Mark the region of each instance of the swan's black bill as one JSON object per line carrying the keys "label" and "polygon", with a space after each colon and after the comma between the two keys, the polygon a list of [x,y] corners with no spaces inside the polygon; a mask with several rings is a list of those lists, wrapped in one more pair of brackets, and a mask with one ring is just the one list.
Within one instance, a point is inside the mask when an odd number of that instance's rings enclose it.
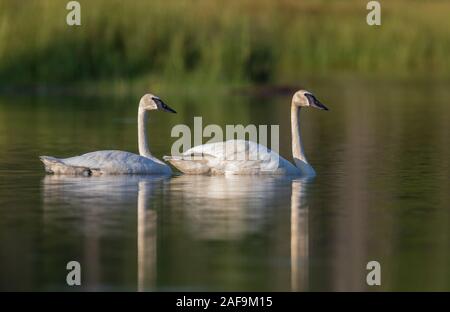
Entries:
{"label": "swan's black bill", "polygon": [[306,98],[307,98],[310,105],[312,107],[323,110],[329,110],[327,107],[318,100],[317,99],[314,95],[307,93],[305,93]]}
{"label": "swan's black bill", "polygon": [[176,113],[176,111],[168,106],[168,105],[163,102],[160,98],[155,97],[151,98],[159,105],[160,109],[166,112]]}
{"label": "swan's black bill", "polygon": [[177,113],[175,110],[164,104],[165,106],[163,108],[164,111],[173,113]]}

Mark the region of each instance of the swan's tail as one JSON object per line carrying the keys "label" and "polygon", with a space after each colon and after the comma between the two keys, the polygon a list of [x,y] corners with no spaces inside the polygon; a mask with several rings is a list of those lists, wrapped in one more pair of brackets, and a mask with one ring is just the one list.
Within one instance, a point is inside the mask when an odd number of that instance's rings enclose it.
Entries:
{"label": "swan's tail", "polygon": [[40,156],[39,158],[43,163],[45,167],[45,171],[50,174],[71,175],[80,175],[87,176],[96,175],[100,175],[101,173],[99,169],[94,169],[86,167],[78,166],[73,166],[65,164],[63,161],[57,158],[49,156]]}
{"label": "swan's tail", "polygon": [[188,174],[210,174],[211,169],[208,165],[207,159],[203,158],[197,158],[190,156],[164,156],[163,159],[168,162],[176,168],[183,173]]}

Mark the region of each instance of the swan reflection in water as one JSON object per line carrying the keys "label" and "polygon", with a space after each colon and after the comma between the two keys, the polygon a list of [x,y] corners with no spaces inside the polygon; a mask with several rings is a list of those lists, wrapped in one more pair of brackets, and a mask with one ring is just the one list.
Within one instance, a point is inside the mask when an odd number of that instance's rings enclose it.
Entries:
{"label": "swan reflection in water", "polygon": [[[311,179],[293,179],[288,177],[260,176],[201,176],[183,175],[170,180],[169,186],[170,192],[174,194],[171,198],[171,206],[176,208],[186,216],[191,233],[199,240],[213,241],[217,240],[240,241],[253,234],[259,235],[262,233],[277,236],[279,232],[286,233],[283,229],[288,227],[289,220],[282,219],[280,223],[276,221],[284,217],[290,218],[290,240],[284,235],[276,242],[279,246],[268,245],[267,248],[289,248],[290,260],[290,290],[295,291],[307,290],[308,284],[308,206],[305,200],[307,186]],[[287,216],[284,207],[290,208]]]}
{"label": "swan reflection in water", "polygon": [[[127,254],[126,258],[137,257],[137,290],[154,289],[156,280],[156,266],[157,246],[156,242],[157,214],[152,204],[152,199],[161,197],[167,177],[159,176],[141,176],[137,175],[121,176],[84,177],[55,175],[46,175],[43,182],[44,223],[49,227],[62,222],[73,219],[69,224],[74,226],[64,229],[68,232],[81,232],[83,237],[88,237],[83,243],[83,254],[76,257],[88,264],[85,266],[81,265],[86,275],[86,282],[82,284],[91,289],[109,288],[103,284],[99,277],[101,270],[100,265],[107,266],[108,259],[99,260],[103,253],[101,244],[104,239],[111,240],[117,238],[118,244],[109,252],[115,257],[126,239],[128,243],[130,237],[137,240],[136,248],[125,243],[125,249],[137,255]],[[129,213],[131,207],[134,213]],[[137,222],[132,220],[137,216]]]}
{"label": "swan reflection in water", "polygon": [[[141,176],[104,176],[100,177],[46,176],[43,181],[44,223],[50,227],[72,217],[72,227],[65,230],[77,231],[87,238],[82,245],[84,251],[80,259],[87,263],[84,273],[86,273],[85,286],[92,289],[105,288],[100,277],[103,266],[108,265],[108,258],[102,257],[105,253],[102,249],[104,240],[117,238],[123,246],[123,237],[135,237],[137,251],[125,244],[123,252],[127,253],[126,258],[136,257],[137,273],[137,287],[138,291],[157,289],[157,250],[166,246],[157,246],[157,211],[169,211],[168,216],[179,213],[183,214],[179,220],[167,220],[158,224],[170,222],[183,222],[189,234],[199,241],[214,241],[218,240],[231,241],[239,240],[249,235],[273,231],[277,237],[281,229],[272,229],[273,220],[284,216],[290,218],[290,235],[288,240],[284,234],[278,240],[283,249],[288,248],[283,254],[290,254],[290,283],[289,288],[293,291],[308,290],[308,208],[303,199],[308,181],[283,177],[239,176],[181,176],[172,178]],[[289,220],[282,218],[281,223],[283,228],[281,233],[286,233],[286,225]],[[121,246],[116,246],[107,253],[113,255],[120,250]],[[280,207],[280,202],[290,206],[290,213]],[[160,244],[170,245],[172,241],[159,239]],[[132,218],[137,215],[137,224]],[[129,213],[134,206],[135,212]],[[174,267],[174,271],[182,269]]]}

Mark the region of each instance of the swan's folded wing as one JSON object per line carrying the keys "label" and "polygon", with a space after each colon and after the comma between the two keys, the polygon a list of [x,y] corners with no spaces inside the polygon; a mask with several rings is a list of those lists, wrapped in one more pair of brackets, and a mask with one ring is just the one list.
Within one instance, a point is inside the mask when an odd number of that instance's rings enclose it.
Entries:
{"label": "swan's folded wing", "polygon": [[183,156],[164,156],[163,159],[171,164],[175,167],[182,172],[186,174],[209,174],[211,169],[212,168],[208,165],[208,161],[206,157],[202,157],[198,155],[194,157],[190,155],[188,156],[181,155]]}
{"label": "swan's folded wing", "polygon": [[271,152],[266,147],[255,142],[242,140],[230,140],[223,142],[211,143],[197,146],[190,149],[183,153],[183,156],[198,157],[202,155],[228,161],[241,160],[263,160],[267,158]]}
{"label": "swan's folded wing", "polygon": [[94,170],[99,169],[102,173],[111,174],[167,174],[171,173],[170,167],[155,158],[150,158],[124,151],[110,150],[106,150],[102,151],[99,151],[87,153],[82,155],[59,160],[67,166],[76,167],[85,167]]}
{"label": "swan's folded wing", "polygon": [[217,162],[220,161],[223,148],[223,142],[208,144],[197,146],[188,150],[179,156],[164,156],[163,159],[168,162],[182,172],[186,174],[211,174]]}
{"label": "swan's folded wing", "polygon": [[60,174],[79,175],[88,176],[95,175],[99,175],[101,174],[98,169],[90,168],[83,166],[77,166],[69,165],[65,163],[61,160],[57,158],[49,156],[40,156],[39,158],[43,163],[45,167],[45,171],[48,173],[60,175]]}
{"label": "swan's folded wing", "polygon": [[[193,174],[256,174],[267,170],[267,165],[273,162],[273,155],[277,154],[272,152],[265,147],[255,142],[240,140],[230,140],[225,142],[211,143],[197,146],[188,150],[180,156],[166,156],[163,158],[184,173]],[[272,164],[268,167],[274,167]]]}

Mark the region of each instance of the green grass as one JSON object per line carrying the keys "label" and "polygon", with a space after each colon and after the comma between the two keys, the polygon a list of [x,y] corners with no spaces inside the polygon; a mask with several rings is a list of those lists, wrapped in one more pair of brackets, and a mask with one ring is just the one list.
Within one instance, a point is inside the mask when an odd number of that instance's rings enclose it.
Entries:
{"label": "green grass", "polygon": [[419,1],[410,0],[382,1],[382,26],[369,27],[366,23],[366,1],[356,0],[341,1],[297,0],[268,1],[260,0],[198,0],[176,1],[169,0],[131,1],[97,0],[81,1],[82,25],[78,27],[66,26],[66,0],[0,0],[0,86],[17,85],[23,86],[48,85],[97,85],[111,82],[124,87],[134,83],[146,85],[184,84],[191,85],[229,84],[233,85],[274,83],[279,84],[297,83],[306,77],[327,77],[345,74],[384,77],[407,77],[411,76],[446,77],[450,76],[450,2],[443,0]]}

